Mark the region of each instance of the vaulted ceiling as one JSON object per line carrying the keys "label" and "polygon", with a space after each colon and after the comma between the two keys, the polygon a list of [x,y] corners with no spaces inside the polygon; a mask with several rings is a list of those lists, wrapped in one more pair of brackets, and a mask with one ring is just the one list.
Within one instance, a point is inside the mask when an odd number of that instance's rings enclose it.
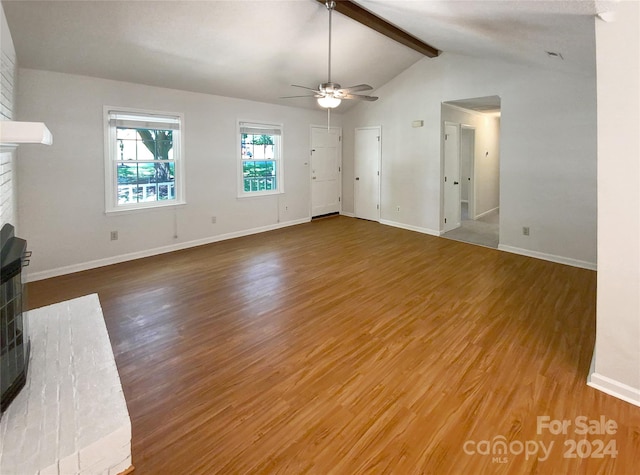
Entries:
{"label": "vaulted ceiling", "polygon": [[[49,70],[309,108],[317,107],[313,99],[284,99],[280,97],[300,93],[291,83],[314,87],[327,79],[328,16],[326,8],[315,0],[151,1],[2,1],[21,67]],[[540,1],[512,0],[356,0],[359,5],[443,52],[509,61],[531,66],[551,68],[579,74],[595,74],[594,15],[611,9],[614,2],[567,0]],[[333,13],[333,80],[345,86],[366,83],[378,88],[425,56],[382,35],[339,13]],[[562,58],[549,56],[547,52],[560,53]]]}

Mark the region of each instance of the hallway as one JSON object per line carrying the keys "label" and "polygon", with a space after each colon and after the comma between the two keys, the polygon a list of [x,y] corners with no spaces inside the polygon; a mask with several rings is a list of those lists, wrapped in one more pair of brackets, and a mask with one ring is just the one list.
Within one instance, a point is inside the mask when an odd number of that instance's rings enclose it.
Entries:
{"label": "hallway", "polygon": [[499,208],[475,220],[469,219],[468,214],[468,204],[464,201],[461,205],[461,225],[460,227],[445,233],[441,236],[450,239],[465,242],[495,249],[497,249],[499,242]]}

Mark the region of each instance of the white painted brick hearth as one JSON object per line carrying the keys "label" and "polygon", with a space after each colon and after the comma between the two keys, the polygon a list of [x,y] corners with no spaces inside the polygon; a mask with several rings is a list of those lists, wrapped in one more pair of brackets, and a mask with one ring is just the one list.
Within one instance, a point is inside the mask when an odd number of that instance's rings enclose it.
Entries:
{"label": "white painted brick hearth", "polygon": [[0,474],[5,475],[90,475],[115,475],[131,468],[131,426],[128,412],[98,297],[95,294],[30,311],[26,315],[31,342],[31,355],[26,385],[2,416],[0,423]]}

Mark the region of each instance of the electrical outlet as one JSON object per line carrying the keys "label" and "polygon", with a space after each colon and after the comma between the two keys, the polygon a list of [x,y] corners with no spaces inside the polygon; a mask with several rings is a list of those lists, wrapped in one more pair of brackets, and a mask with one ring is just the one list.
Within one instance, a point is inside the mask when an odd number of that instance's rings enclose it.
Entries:
{"label": "electrical outlet", "polygon": [[526,226],[522,228],[522,234],[526,236],[529,236],[530,234],[530,228],[527,226]]}
{"label": "electrical outlet", "polygon": [[216,216],[212,216],[211,218],[211,222],[212,224],[216,224],[217,220]]}
{"label": "electrical outlet", "polygon": [[110,240],[113,241],[118,240],[118,231],[111,231],[110,234]]}

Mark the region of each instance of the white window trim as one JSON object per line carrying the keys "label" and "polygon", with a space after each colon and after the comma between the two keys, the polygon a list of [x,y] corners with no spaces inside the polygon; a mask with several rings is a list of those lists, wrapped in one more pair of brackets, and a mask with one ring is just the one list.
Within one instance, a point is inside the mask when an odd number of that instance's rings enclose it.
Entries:
{"label": "white window trim", "polygon": [[[282,123],[273,123],[250,120],[238,119],[236,126],[236,149],[237,165],[236,169],[237,177],[237,197],[242,199],[247,198],[253,198],[265,196],[279,195],[284,193],[284,175],[283,171],[284,153],[284,128]],[[277,128],[280,132],[279,146],[276,171],[276,178],[278,185],[277,190],[257,192],[244,192],[243,167],[241,140],[241,124],[247,126],[258,128]]]}
{"label": "white window trim", "polygon": [[[186,205],[184,153],[184,143],[183,139],[185,127],[184,113],[150,110],[126,107],[103,106],[104,138],[105,194],[105,214],[121,213]],[[168,201],[158,201],[139,203],[134,203],[126,205],[117,205],[117,174],[115,166],[117,155],[115,135],[115,127],[111,127],[109,123],[110,112],[118,112],[145,115],[156,115],[162,117],[178,117],[180,122],[180,127],[173,137],[174,144],[173,148],[175,152],[174,158],[175,162],[175,179],[176,199]]]}

